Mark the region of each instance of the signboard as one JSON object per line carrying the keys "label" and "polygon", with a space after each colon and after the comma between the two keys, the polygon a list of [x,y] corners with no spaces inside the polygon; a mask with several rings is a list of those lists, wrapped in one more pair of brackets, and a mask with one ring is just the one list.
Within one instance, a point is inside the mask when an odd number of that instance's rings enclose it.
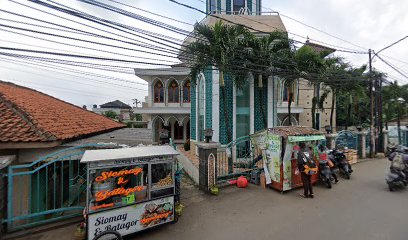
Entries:
{"label": "signboard", "polygon": [[105,231],[117,231],[123,236],[166,223],[170,222],[174,220],[174,196],[151,201],[129,206],[92,214],[88,216],[88,239],[92,239],[97,235]]}
{"label": "signboard", "polygon": [[288,136],[288,141],[291,142],[297,142],[308,141],[312,141],[325,140],[326,139],[324,135],[309,135],[305,136]]}
{"label": "signboard", "polygon": [[147,180],[148,172],[148,164],[143,164],[145,165],[122,166],[98,169],[89,171],[90,188],[88,190],[88,212],[90,213],[102,210],[124,206],[148,200],[148,184]]}
{"label": "signboard", "polygon": [[293,144],[289,143],[286,144],[285,153],[283,159],[283,191],[286,191],[291,189],[292,187],[292,161],[291,163],[292,157],[291,159],[292,155]]}
{"label": "signboard", "polygon": [[267,165],[268,171],[270,175],[272,181],[279,182],[281,177],[280,172],[280,168],[281,160],[280,162],[281,148],[281,137],[277,135],[274,135],[268,134],[266,139],[267,145],[266,154],[267,160],[268,158]]}

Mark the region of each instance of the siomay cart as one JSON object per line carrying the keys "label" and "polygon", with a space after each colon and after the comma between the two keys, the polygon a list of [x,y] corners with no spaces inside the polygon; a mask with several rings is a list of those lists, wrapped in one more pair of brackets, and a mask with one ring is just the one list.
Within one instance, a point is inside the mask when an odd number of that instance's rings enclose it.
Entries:
{"label": "siomay cart", "polygon": [[114,231],[123,236],[134,233],[156,226],[174,221],[175,217],[175,169],[176,163],[175,158],[178,152],[169,146],[141,146],[143,147],[98,150],[87,150],[80,161],[87,164],[87,203],[86,207],[88,239],[92,239],[96,236],[107,231]]}

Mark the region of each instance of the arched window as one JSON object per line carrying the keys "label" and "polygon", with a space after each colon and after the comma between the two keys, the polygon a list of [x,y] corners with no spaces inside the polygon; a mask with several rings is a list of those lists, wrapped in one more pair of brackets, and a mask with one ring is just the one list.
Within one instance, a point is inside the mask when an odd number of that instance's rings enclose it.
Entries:
{"label": "arched window", "polygon": [[183,88],[183,102],[188,103],[190,102],[190,82],[189,80],[185,82]]}
{"label": "arched window", "polygon": [[163,85],[161,81],[157,81],[155,85],[154,86],[154,102],[157,103],[163,103],[164,101],[164,89]]}
{"label": "arched window", "polygon": [[179,88],[178,83],[174,80],[172,81],[171,81],[168,87],[168,102],[171,103],[178,103],[179,101]]}

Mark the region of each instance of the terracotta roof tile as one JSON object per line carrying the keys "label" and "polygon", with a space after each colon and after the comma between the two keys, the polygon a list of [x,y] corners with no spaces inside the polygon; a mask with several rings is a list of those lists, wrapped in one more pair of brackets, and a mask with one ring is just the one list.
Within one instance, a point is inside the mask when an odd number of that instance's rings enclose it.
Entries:
{"label": "terracotta roof tile", "polygon": [[86,136],[104,132],[124,127],[125,126],[98,114],[86,110],[32,89],[27,88],[10,83],[0,81],[0,142],[39,142],[61,140],[67,140]]}

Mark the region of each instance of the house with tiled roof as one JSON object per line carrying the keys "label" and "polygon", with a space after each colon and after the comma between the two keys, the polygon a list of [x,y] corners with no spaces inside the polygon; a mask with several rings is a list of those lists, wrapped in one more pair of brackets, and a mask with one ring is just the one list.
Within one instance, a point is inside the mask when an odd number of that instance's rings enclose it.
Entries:
{"label": "house with tiled roof", "polygon": [[0,155],[16,155],[19,162],[28,162],[33,161],[44,155],[60,149],[63,144],[92,136],[109,132],[126,126],[103,116],[84,109],[35,90],[17,85],[9,82],[0,81]]}
{"label": "house with tiled roof", "polygon": [[93,105],[92,111],[96,113],[104,115],[108,112],[113,112],[118,116],[118,120],[123,121],[128,121],[131,119],[131,115],[132,107],[127,104],[126,104],[119,100],[115,100],[107,103],[101,104],[98,109],[97,104]]}

